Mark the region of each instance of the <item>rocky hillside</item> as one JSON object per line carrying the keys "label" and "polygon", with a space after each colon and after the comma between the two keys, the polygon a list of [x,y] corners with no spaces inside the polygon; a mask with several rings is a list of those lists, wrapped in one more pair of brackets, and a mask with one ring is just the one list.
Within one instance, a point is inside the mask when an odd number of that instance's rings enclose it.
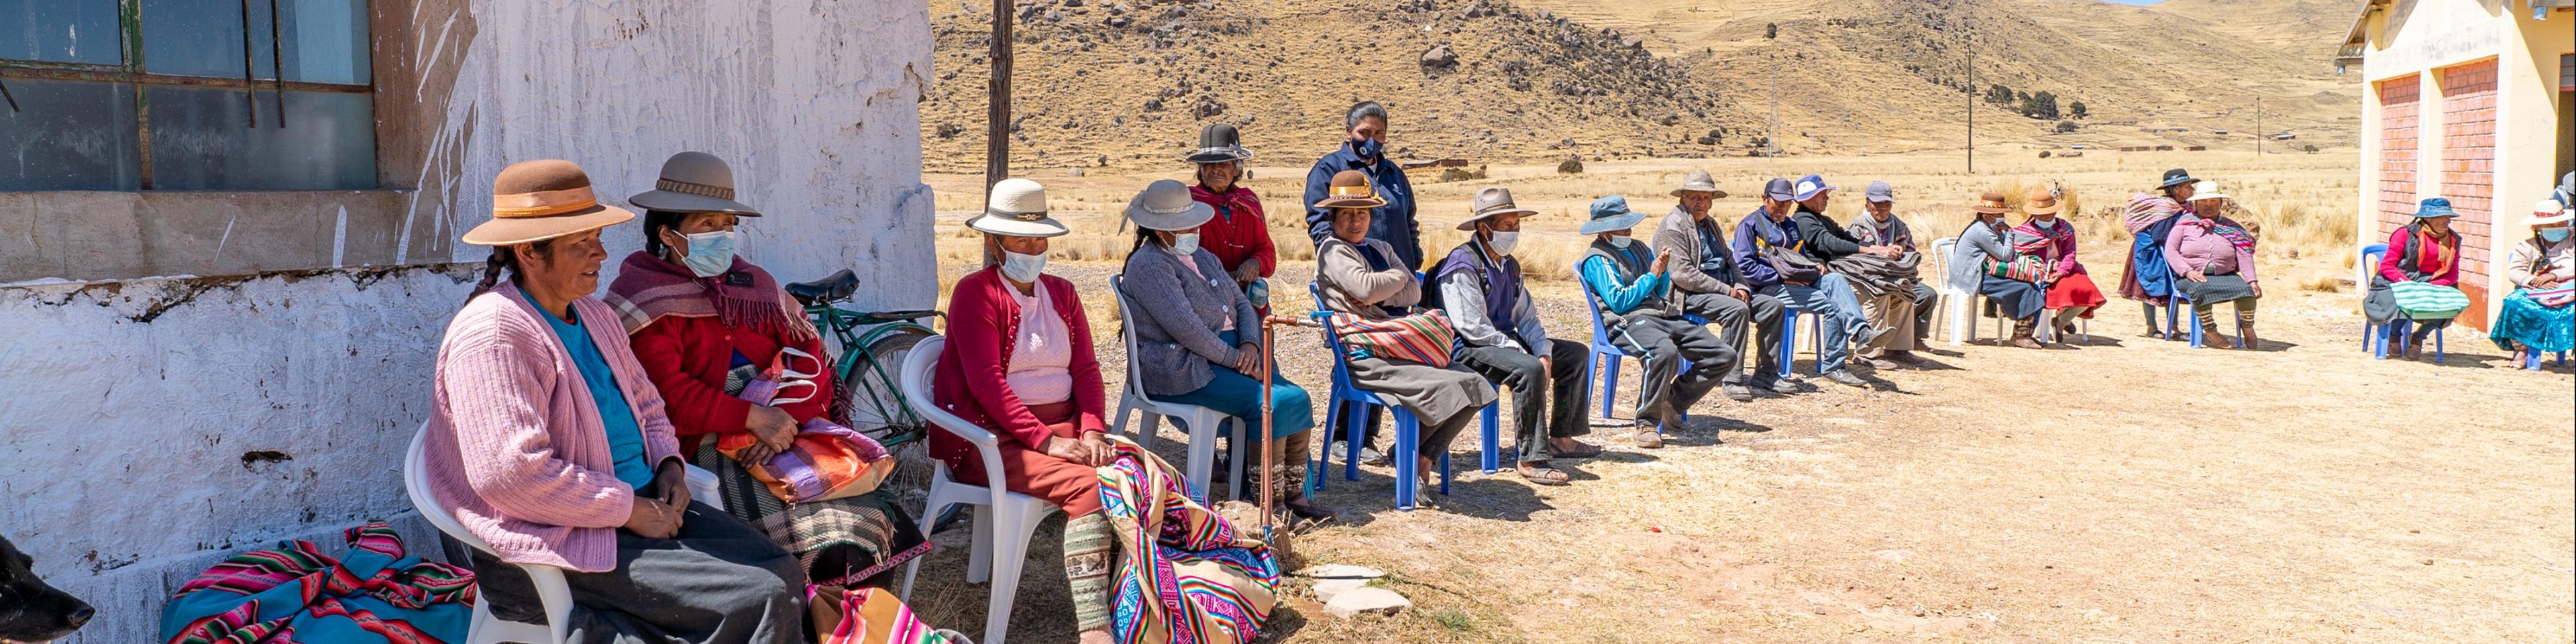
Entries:
{"label": "rocky hillside", "polygon": [[[1192,144],[1200,124],[1221,120],[1239,124],[1263,163],[1299,165],[1339,141],[1343,111],[1357,99],[1389,105],[1396,156],[1523,160],[1578,155],[1587,158],[1743,155],[1768,131],[1776,87],[1782,146],[1790,153],[1896,152],[1957,146],[1965,136],[1964,108],[1993,85],[2059,96],[2061,119],[2030,119],[2017,105],[1976,101],[1980,149],[2149,144],[2252,146],[2253,97],[2263,96],[2268,130],[2298,132],[2302,143],[2348,144],[2357,88],[2321,59],[2356,0],[2169,0],[2165,6],[2137,7],[2082,0],[1465,0],[1021,0],[1016,13],[1014,163],[1023,167],[1158,166]],[[982,165],[990,2],[946,0],[932,7],[937,41],[935,86],[922,107],[932,169],[969,170]],[[1976,88],[1961,73],[1965,40],[1976,42]],[[2072,118],[2073,101],[2086,102],[2087,118]]]}

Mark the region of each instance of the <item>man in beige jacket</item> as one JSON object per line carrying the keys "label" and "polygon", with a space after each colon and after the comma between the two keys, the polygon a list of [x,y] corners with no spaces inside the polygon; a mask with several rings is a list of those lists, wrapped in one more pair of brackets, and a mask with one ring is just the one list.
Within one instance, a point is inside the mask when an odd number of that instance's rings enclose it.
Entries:
{"label": "man in beige jacket", "polygon": [[[1718,327],[1717,335],[1724,344],[1739,349],[1724,370],[1721,389],[1731,400],[1748,401],[1753,398],[1741,363],[1747,355],[1758,355],[1750,386],[1776,391],[1775,352],[1781,336],[1782,301],[1773,296],[1757,294],[1744,284],[1720,224],[1708,216],[1714,200],[1725,196],[1706,171],[1694,170],[1672,194],[1680,200],[1661,220],[1651,243],[1655,251],[1671,253],[1670,278],[1680,296],[1684,312]],[[1747,346],[1748,334],[1755,344]]]}

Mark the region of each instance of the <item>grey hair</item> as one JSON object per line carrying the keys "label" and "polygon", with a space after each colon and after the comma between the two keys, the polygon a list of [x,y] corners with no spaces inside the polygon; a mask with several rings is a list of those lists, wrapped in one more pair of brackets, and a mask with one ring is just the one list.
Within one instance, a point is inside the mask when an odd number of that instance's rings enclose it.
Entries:
{"label": "grey hair", "polygon": [[1375,101],[1362,101],[1353,105],[1346,114],[1346,129],[1355,128],[1365,118],[1374,116],[1384,122],[1390,120],[1385,107]]}

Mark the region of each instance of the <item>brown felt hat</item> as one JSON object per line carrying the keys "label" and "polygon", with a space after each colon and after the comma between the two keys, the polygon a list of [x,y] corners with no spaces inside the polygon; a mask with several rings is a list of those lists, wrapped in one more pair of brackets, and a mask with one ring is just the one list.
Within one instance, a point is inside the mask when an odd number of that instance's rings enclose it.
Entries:
{"label": "brown felt hat", "polygon": [[2002,214],[2010,211],[2007,203],[2007,196],[2000,192],[1989,191],[1981,195],[1971,210],[1981,214]]}
{"label": "brown felt hat", "polygon": [[2024,213],[2032,215],[2053,215],[2058,213],[2064,208],[2054,191],[2050,189],[2043,188],[2033,190],[2028,194],[2022,207]]}
{"label": "brown felt hat", "polygon": [[587,174],[578,165],[566,160],[548,159],[519,162],[506,168],[495,178],[493,192],[493,218],[471,229],[462,238],[463,243],[490,246],[530,243],[595,230],[634,219],[633,212],[599,203]]}
{"label": "brown felt hat", "polygon": [[1671,191],[1672,196],[1680,197],[1687,193],[1695,192],[1708,194],[1714,199],[1728,196],[1727,192],[1717,187],[1711,175],[1704,170],[1692,170],[1685,178],[1681,186]]}
{"label": "brown felt hat", "polygon": [[1387,202],[1378,196],[1366,173],[1358,170],[1344,170],[1337,173],[1330,179],[1327,198],[1311,205],[1316,208],[1374,208],[1384,206]]}
{"label": "brown felt hat", "polygon": [[1499,186],[1491,186],[1479,189],[1472,202],[1473,212],[1469,218],[1457,225],[1457,230],[1475,230],[1475,224],[1503,214],[1516,214],[1524,216],[1537,215],[1538,211],[1517,206],[1509,190]]}

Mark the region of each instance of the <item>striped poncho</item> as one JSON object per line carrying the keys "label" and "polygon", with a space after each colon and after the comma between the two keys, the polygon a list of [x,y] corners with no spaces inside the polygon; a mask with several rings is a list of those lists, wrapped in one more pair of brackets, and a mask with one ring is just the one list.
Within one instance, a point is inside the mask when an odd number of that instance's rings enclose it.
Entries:
{"label": "striped poncho", "polygon": [[1116,457],[1111,465],[1098,468],[1101,502],[1122,554],[1113,577],[1114,636],[1123,643],[1236,644],[1254,641],[1275,604],[1279,570],[1267,544],[1242,533],[1212,510],[1193,500],[1180,473],[1159,457],[1122,438],[1110,438]]}

